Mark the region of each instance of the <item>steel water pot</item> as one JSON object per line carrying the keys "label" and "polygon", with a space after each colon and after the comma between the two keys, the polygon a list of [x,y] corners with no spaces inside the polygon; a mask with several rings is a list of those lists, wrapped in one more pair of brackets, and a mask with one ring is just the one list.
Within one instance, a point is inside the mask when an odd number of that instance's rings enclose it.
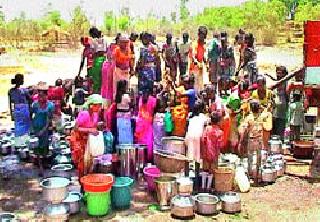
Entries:
{"label": "steel water pot", "polygon": [[279,136],[277,136],[273,135],[269,141],[270,148],[270,152],[274,154],[280,154],[281,152],[282,146],[282,142]]}
{"label": "steel water pot", "polygon": [[19,155],[20,159],[27,160],[25,159],[29,159],[29,150],[26,146],[25,148],[20,148],[19,151]]}
{"label": "steel water pot", "polygon": [[241,210],[241,201],[240,196],[238,193],[234,192],[226,192],[221,198],[221,203],[222,201],[221,207],[223,212],[231,214],[239,213]]}
{"label": "steel water pot", "polygon": [[163,137],[162,140],[163,147],[163,151],[165,151],[172,154],[178,154],[185,155],[186,153],[185,143],[184,138],[180,137],[172,136],[168,137]]}
{"label": "steel water pot", "polygon": [[194,202],[192,196],[187,196],[177,195],[171,199],[171,216],[176,219],[193,219],[194,217]]}
{"label": "steel water pot", "polygon": [[40,185],[43,189],[43,199],[50,202],[55,203],[59,203],[63,201],[67,196],[67,187],[70,183],[70,180],[66,178],[60,177],[48,177],[50,178],[43,179],[40,183]]}
{"label": "steel water pot", "polygon": [[32,150],[38,148],[39,145],[39,141],[38,137],[36,137],[32,136],[31,138],[30,136],[29,145],[29,149]]}
{"label": "steel water pot", "polygon": [[181,195],[191,195],[193,191],[193,182],[190,178],[186,177],[181,177],[176,180],[177,182],[178,194]]}
{"label": "steel water pot", "polygon": [[217,213],[217,207],[219,200],[220,199],[216,196],[205,193],[203,193],[195,196],[195,201],[197,212],[198,213],[202,215],[212,215]]}
{"label": "steel water pot", "polygon": [[18,218],[15,214],[11,213],[0,213],[0,222],[18,222]]}
{"label": "steel water pot", "polygon": [[67,221],[68,219],[69,213],[69,209],[67,205],[65,204],[49,204],[44,208],[43,212],[45,219],[45,221],[50,222],[60,222]]}
{"label": "steel water pot", "polygon": [[160,207],[161,210],[165,210],[170,209],[170,204],[172,197],[174,197],[177,193],[177,186],[176,179],[175,177],[161,176],[155,180],[156,187],[157,199],[159,203]]}
{"label": "steel water pot", "polygon": [[275,182],[277,175],[277,174],[274,168],[272,167],[271,167],[266,166],[261,169],[261,176],[262,182],[272,183]]}
{"label": "steel water pot", "polygon": [[120,175],[123,176],[134,178],[136,177],[136,150],[135,145],[131,144],[124,144],[116,146],[116,149],[120,157],[120,165],[121,163],[120,170]]}
{"label": "steel water pot", "polygon": [[11,143],[7,142],[6,143],[2,143],[1,146],[1,153],[2,155],[6,155],[10,154],[11,150]]}
{"label": "steel water pot", "polygon": [[65,203],[69,208],[69,213],[71,214],[75,214],[79,213],[81,208],[81,204],[82,194],[79,192],[69,192],[67,198],[62,202]]}

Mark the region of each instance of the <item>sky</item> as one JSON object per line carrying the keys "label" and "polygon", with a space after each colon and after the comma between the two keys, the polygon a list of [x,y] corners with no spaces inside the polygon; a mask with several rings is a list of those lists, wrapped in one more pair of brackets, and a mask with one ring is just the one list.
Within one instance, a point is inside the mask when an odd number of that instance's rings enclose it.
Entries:
{"label": "sky", "polygon": [[[44,8],[50,3],[52,3],[52,10],[60,10],[62,18],[68,21],[70,20],[72,11],[75,7],[81,4],[83,7],[92,24],[99,25],[103,24],[103,16],[105,11],[112,11],[117,14],[123,6],[128,6],[130,10],[130,15],[134,16],[138,16],[142,18],[146,17],[151,12],[156,16],[160,17],[164,16],[169,17],[171,13],[179,8],[179,0],[0,0],[0,4],[5,15],[6,20],[10,20],[20,15],[21,11],[26,12],[26,17],[34,19],[39,18],[44,15]],[[187,6],[192,15],[199,13],[206,7],[211,6],[222,6],[239,5],[247,0],[189,0]]]}

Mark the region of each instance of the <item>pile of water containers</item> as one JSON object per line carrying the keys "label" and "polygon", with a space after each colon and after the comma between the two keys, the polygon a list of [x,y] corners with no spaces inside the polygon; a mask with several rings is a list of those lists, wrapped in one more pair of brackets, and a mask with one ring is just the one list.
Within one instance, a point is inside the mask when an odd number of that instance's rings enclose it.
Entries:
{"label": "pile of water containers", "polygon": [[22,166],[20,162],[31,162],[31,158],[33,151],[33,149],[37,147],[39,143],[38,138],[34,136],[30,136],[23,138],[24,142],[19,141],[19,138],[15,138],[13,131],[14,129],[9,130],[2,130],[0,134],[0,155],[1,153],[0,162],[0,173],[3,178],[13,178],[30,177],[34,177],[36,173],[32,169],[32,167]]}

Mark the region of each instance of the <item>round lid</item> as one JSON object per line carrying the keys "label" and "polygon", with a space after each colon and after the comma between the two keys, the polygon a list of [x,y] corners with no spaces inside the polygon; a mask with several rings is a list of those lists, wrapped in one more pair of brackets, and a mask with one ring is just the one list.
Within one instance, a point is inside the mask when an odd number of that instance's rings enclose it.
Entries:
{"label": "round lid", "polygon": [[44,209],[43,213],[48,216],[64,215],[68,213],[68,207],[64,204],[50,204],[48,205],[44,208]]}
{"label": "round lid", "polygon": [[49,178],[43,179],[40,183],[41,186],[45,188],[60,188],[68,186],[70,182],[70,180],[66,178],[60,177],[51,177]]}
{"label": "round lid", "polygon": [[220,199],[216,196],[205,193],[201,193],[203,194],[199,194],[196,196],[196,200],[199,202],[207,204],[217,204],[219,200]]}
{"label": "round lid", "polygon": [[70,164],[58,164],[53,166],[52,167],[51,169],[53,170],[62,171],[64,171],[70,170],[74,167]]}

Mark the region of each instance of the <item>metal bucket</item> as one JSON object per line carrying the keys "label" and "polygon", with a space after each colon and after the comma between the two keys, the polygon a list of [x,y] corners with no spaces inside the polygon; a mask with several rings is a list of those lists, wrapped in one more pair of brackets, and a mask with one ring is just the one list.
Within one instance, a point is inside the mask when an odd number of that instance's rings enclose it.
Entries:
{"label": "metal bucket", "polygon": [[160,207],[161,210],[166,210],[170,209],[171,200],[177,193],[177,186],[176,179],[177,178],[173,177],[162,176],[155,180],[156,186],[157,200],[158,200]]}
{"label": "metal bucket", "polygon": [[40,183],[41,188],[42,186],[43,192],[43,199],[49,202],[55,203],[59,203],[64,200],[67,196],[67,187],[70,183],[70,180],[66,178],[58,177],[51,177],[49,178],[43,179]]}
{"label": "metal bucket", "polygon": [[137,144],[136,147],[136,166],[137,172],[142,173],[145,166],[146,166],[147,162],[147,145],[143,145]]}
{"label": "metal bucket", "polygon": [[135,145],[131,144],[122,144],[124,145],[120,145],[116,146],[117,151],[120,157],[120,175],[129,177],[134,178],[136,177],[136,152]]}
{"label": "metal bucket", "polygon": [[168,137],[163,137],[162,140],[163,147],[163,151],[165,151],[169,153],[179,154],[184,155],[186,154],[185,143],[184,138],[180,137],[172,136]]}

